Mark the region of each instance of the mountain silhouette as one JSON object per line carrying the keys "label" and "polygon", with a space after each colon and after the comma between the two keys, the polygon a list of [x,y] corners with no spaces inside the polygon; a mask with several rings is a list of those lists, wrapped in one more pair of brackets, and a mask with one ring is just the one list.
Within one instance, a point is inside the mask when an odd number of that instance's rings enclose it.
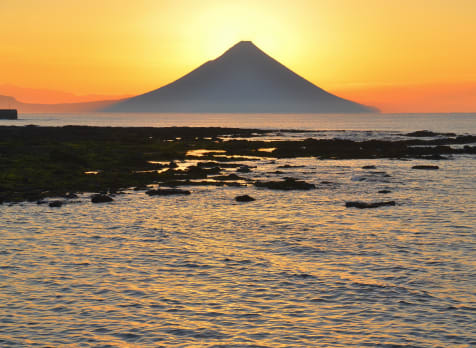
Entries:
{"label": "mountain silhouette", "polygon": [[301,77],[262,51],[250,41],[241,41],[229,49],[217,59],[209,61],[176,81],[156,90],[131,98],[108,107],[103,110],[110,112],[148,112],[171,113],[350,113],[375,112],[376,109],[341,98],[327,92]]}

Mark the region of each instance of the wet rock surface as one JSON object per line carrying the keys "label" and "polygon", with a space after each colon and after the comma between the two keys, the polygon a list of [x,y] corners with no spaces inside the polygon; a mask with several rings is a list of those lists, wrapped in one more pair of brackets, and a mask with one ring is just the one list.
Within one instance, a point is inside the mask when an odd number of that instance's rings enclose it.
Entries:
{"label": "wet rock surface", "polygon": [[349,208],[353,207],[354,208],[363,209],[376,208],[386,206],[395,206],[397,202],[393,201],[373,202],[372,202],[351,201],[345,202],[345,206]]}
{"label": "wet rock surface", "polygon": [[456,134],[454,133],[439,133],[426,130],[420,130],[422,131],[417,131],[404,134],[405,136],[412,137],[426,137],[445,136],[456,136]]}
{"label": "wet rock surface", "polygon": [[63,206],[64,202],[59,200],[54,200],[56,201],[52,201],[48,203],[48,206],[51,207],[59,207]]}
{"label": "wet rock surface", "polygon": [[304,181],[293,178],[286,178],[281,181],[258,181],[253,184],[257,187],[266,188],[274,190],[309,190],[317,188],[314,184],[308,183]]}
{"label": "wet rock surface", "polygon": [[146,194],[150,196],[161,196],[180,195],[190,195],[191,193],[190,191],[186,190],[171,188],[169,189],[155,189],[146,191]]}
{"label": "wet rock surface", "polygon": [[247,173],[251,172],[250,166],[240,166],[237,170],[237,172],[242,173]]}
{"label": "wet rock surface", "polygon": [[411,167],[413,168],[411,169],[424,170],[438,170],[439,168],[439,166],[433,165],[416,165]]}
{"label": "wet rock surface", "polygon": [[305,166],[297,165],[293,165],[285,164],[287,165],[283,165],[276,167],[279,168],[285,169],[296,168],[302,168]]}
{"label": "wet rock surface", "polygon": [[112,202],[114,199],[109,196],[105,194],[95,194],[91,196],[91,202],[94,203],[105,203]]}
{"label": "wet rock surface", "polygon": [[256,200],[252,197],[248,195],[239,195],[241,196],[236,196],[235,199],[237,202],[249,202],[254,201]]}

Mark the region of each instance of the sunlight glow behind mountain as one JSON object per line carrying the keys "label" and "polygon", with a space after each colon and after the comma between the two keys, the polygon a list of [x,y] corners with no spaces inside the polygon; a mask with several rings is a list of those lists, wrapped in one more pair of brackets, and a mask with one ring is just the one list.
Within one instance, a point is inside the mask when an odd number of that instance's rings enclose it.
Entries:
{"label": "sunlight glow behind mountain", "polygon": [[[471,44],[476,36],[474,21],[476,2],[467,0],[403,1],[394,2],[374,0],[355,1],[349,0],[325,1],[297,0],[292,2],[281,0],[259,2],[248,0],[234,1],[202,0],[162,1],[144,0],[132,2],[124,0],[82,1],[57,1],[1,0],[0,5],[0,29],[2,44],[0,48],[0,84],[9,84],[23,87],[59,90],[80,95],[98,94],[119,95],[135,95],[166,84],[183,75],[205,60],[218,55],[237,41],[250,40],[294,71],[330,91],[337,91],[360,85],[372,95],[365,99],[379,101],[379,87],[417,85],[440,85],[476,85],[476,47]],[[442,98],[438,95],[426,101],[427,105],[433,105]],[[404,103],[407,96],[399,94],[393,98]],[[458,98],[448,92],[445,98]]]}

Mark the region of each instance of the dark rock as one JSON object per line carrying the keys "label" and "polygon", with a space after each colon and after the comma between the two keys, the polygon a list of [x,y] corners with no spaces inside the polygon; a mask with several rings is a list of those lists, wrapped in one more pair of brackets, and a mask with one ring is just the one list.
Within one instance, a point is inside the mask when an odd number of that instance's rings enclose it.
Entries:
{"label": "dark rock", "polygon": [[173,161],[172,160],[169,164],[169,168],[173,169],[178,167],[178,165]]}
{"label": "dark rock", "polygon": [[394,206],[396,205],[395,201],[372,202],[368,203],[366,202],[354,201],[350,201],[345,203],[346,208],[347,207],[353,207],[361,209],[371,208],[375,208],[385,206]]}
{"label": "dark rock", "polygon": [[254,201],[256,200],[252,197],[248,195],[243,195],[239,196],[236,196],[235,199],[236,201],[241,202],[247,202]]}
{"label": "dark rock", "polygon": [[376,169],[376,166],[372,165],[365,165],[367,166],[363,166],[362,169]]}
{"label": "dark rock", "polygon": [[276,167],[279,168],[285,169],[294,168],[302,168],[306,166],[300,165],[293,165],[285,164],[287,165],[283,165]]}
{"label": "dark rock", "polygon": [[69,192],[65,194],[64,197],[70,199],[74,199],[78,198],[78,195],[74,193],[69,193]]}
{"label": "dark rock", "polygon": [[63,204],[63,202],[58,200],[53,201],[49,202],[49,207],[61,207]]}
{"label": "dark rock", "polygon": [[404,135],[404,136],[415,137],[433,137],[441,135],[442,136],[456,136],[456,134],[454,133],[438,133],[426,130],[420,130],[422,131],[417,131],[405,134]]}
{"label": "dark rock", "polygon": [[148,187],[144,185],[140,186],[138,186],[134,188],[134,191],[143,191],[148,189]]}
{"label": "dark rock", "polygon": [[253,184],[257,187],[261,187],[278,190],[308,190],[316,188],[314,184],[311,184],[304,181],[291,178],[286,178],[282,181],[258,181]]}
{"label": "dark rock", "polygon": [[384,190],[377,191],[379,192],[377,193],[386,194],[393,192],[392,191],[384,189]]}
{"label": "dark rock", "polygon": [[173,189],[164,189],[150,190],[146,192],[147,195],[152,196],[160,196],[179,195],[190,195],[191,193],[190,191],[186,190],[171,188]]}
{"label": "dark rock", "polygon": [[249,166],[244,165],[240,167],[237,170],[237,172],[243,173],[247,173],[251,172],[251,171]]}
{"label": "dark rock", "polygon": [[235,168],[243,166],[241,165],[243,164],[233,163],[221,163],[214,161],[210,161],[206,162],[201,162],[197,163],[197,166],[207,168],[219,167],[224,168]]}
{"label": "dark rock", "polygon": [[113,200],[114,199],[104,194],[95,194],[91,196],[91,202],[94,203],[103,203],[112,202]]}
{"label": "dark rock", "polygon": [[184,173],[187,177],[193,179],[191,178],[201,179],[206,178],[210,174],[218,174],[221,172],[221,168],[217,166],[218,167],[202,168],[204,167],[195,166],[191,166],[186,169]]}
{"label": "dark rock", "polygon": [[[44,199],[46,196],[44,192],[33,190],[34,191],[25,192],[21,194],[23,199],[30,202],[33,202]],[[55,194],[54,197],[58,197],[63,196],[60,194]]]}
{"label": "dark rock", "polygon": [[215,181],[197,180],[198,181],[182,180],[167,180],[169,181],[165,181],[161,182],[161,186],[173,187],[184,186],[229,186],[236,187],[247,186],[244,184],[242,184],[238,182],[226,181],[218,181],[220,180]]}
{"label": "dark rock", "polygon": [[439,168],[438,166],[432,165],[416,165],[412,167],[412,169],[425,170],[438,170]]}
{"label": "dark rock", "polygon": [[245,179],[237,175],[232,173],[233,174],[218,176],[213,177],[212,179],[217,180],[243,180]]}

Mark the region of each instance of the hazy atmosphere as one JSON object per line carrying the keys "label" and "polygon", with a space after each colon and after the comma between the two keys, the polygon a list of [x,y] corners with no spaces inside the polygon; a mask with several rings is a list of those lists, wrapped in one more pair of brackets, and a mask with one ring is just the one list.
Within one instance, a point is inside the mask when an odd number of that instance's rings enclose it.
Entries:
{"label": "hazy atmosphere", "polygon": [[[396,2],[372,0],[298,1],[161,1],[110,1],[2,0],[0,4],[0,30],[2,44],[0,48],[0,95],[12,96],[25,103],[61,103],[113,99],[141,94],[170,83],[208,60],[214,59],[240,40],[249,40],[295,72],[328,91],[348,99],[375,106],[384,112],[471,112],[476,110],[476,59],[474,14],[476,10],[476,3],[470,0],[400,1]],[[19,92],[18,87],[43,91],[24,90]]]}
{"label": "hazy atmosphere", "polygon": [[0,347],[104,347],[305,348],[476,347],[476,24],[476,0],[452,0],[218,1],[172,0],[0,0]]}

